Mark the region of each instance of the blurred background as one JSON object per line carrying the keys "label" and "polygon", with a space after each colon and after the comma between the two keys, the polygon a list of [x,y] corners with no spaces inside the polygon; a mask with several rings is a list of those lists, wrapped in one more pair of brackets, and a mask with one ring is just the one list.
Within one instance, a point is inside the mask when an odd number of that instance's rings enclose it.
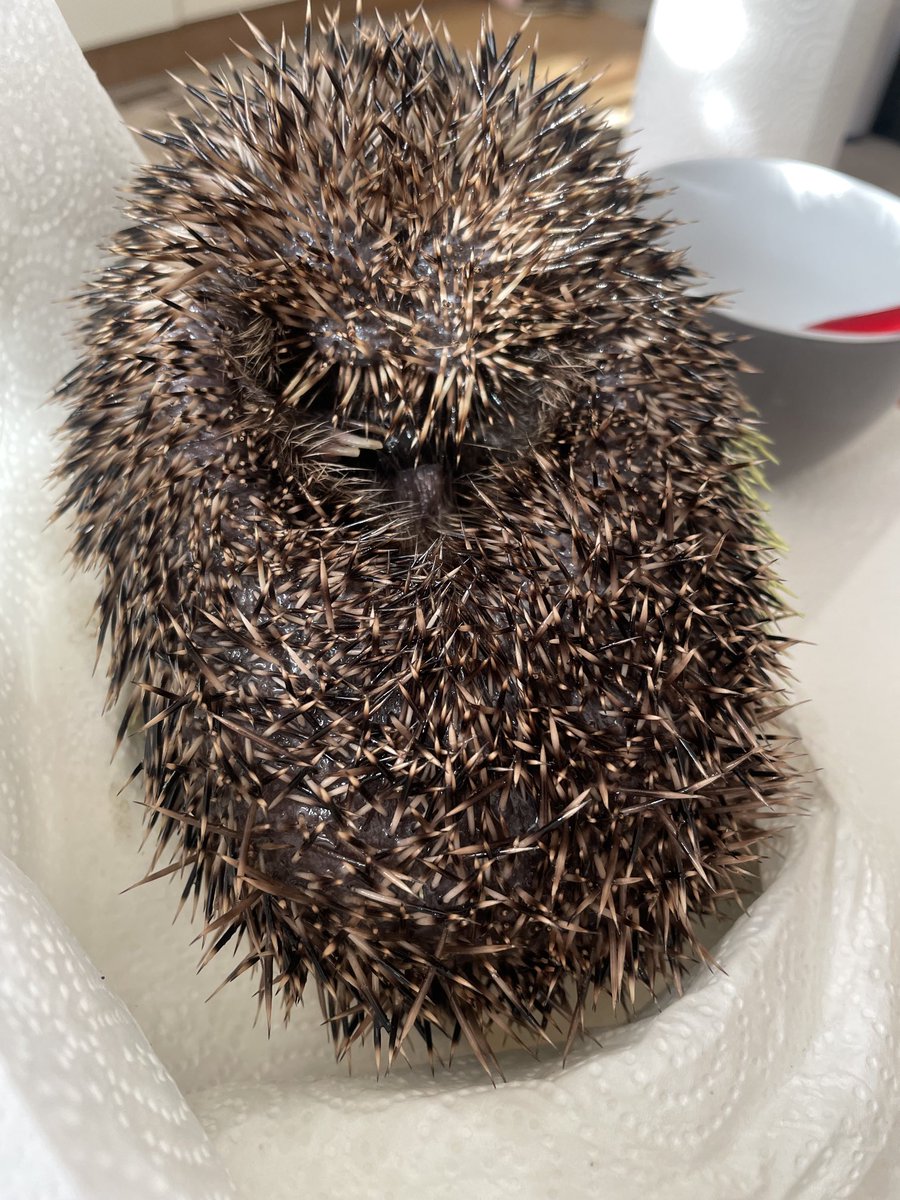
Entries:
{"label": "blurred background", "polygon": [[[211,64],[230,51],[233,41],[246,41],[246,29],[238,13],[245,11],[266,35],[275,36],[283,26],[294,34],[302,29],[306,0],[272,4],[261,0],[58,0],[64,18],[129,125],[156,129],[169,125],[168,113],[178,105],[177,92],[165,72],[192,75],[187,56]],[[630,119],[648,19],[656,42],[670,34],[672,57],[708,55],[714,69],[719,35],[738,35],[752,9],[772,7],[757,0],[656,0],[568,0],[526,6],[522,0],[506,0],[492,8],[499,37],[516,29],[527,11],[540,41],[542,66],[554,73],[583,64],[590,73],[604,72],[594,89],[608,107],[613,125],[625,129]],[[803,7],[821,12],[821,39],[829,35],[826,27],[838,15],[847,23],[843,49],[829,66],[837,86],[852,92],[839,117],[846,128],[834,129],[828,151],[787,154],[821,161],[900,193],[900,2],[895,0],[863,40],[852,38],[853,8],[863,11],[872,0],[822,0],[819,5]],[[425,6],[434,18],[446,21],[453,41],[462,48],[474,44],[485,7],[481,0],[433,0]],[[802,71],[803,58],[814,55],[820,32],[815,21],[797,30],[798,45],[788,49]],[[386,15],[407,6],[385,0],[376,7]],[[363,0],[363,13],[375,13],[376,0]],[[763,146],[763,153],[785,153],[784,148]],[[673,147],[672,157],[692,157]],[[349,19],[353,4],[344,5]],[[711,44],[704,45],[704,29]]]}
{"label": "blurred background", "polygon": [[[233,41],[247,40],[239,13],[246,12],[266,35],[274,37],[284,24],[289,33],[301,31],[306,0],[272,4],[266,0],[59,0],[59,7],[80,46],[130,125],[159,127],[175,96],[165,72],[186,72],[188,54],[203,62],[213,62],[228,53]],[[533,25],[540,37],[542,64],[554,71],[586,65],[590,73],[605,72],[596,90],[610,109],[613,124],[624,128],[630,117],[643,39],[654,0],[566,0],[526,6],[522,0],[506,0],[493,5],[499,35],[518,26],[525,12],[533,13]],[[841,168],[894,190],[900,189],[900,151],[876,140],[900,140],[900,0],[896,0],[876,43],[863,47],[865,61],[852,64],[857,92],[845,132],[847,140],[876,139],[850,150]],[[479,0],[434,0],[425,6],[434,17],[446,20],[453,40],[463,47],[474,43],[486,5]],[[707,9],[716,21],[729,9],[740,18],[744,6],[725,0],[680,0],[659,4],[655,8],[676,13],[698,10],[686,20],[685,30]],[[362,0],[363,13],[403,11],[402,2]],[[820,5],[823,15],[836,7],[831,0]],[[845,54],[859,55],[851,40]],[[324,5],[317,2],[312,12],[324,12]],[[354,4],[346,5],[348,19]]]}

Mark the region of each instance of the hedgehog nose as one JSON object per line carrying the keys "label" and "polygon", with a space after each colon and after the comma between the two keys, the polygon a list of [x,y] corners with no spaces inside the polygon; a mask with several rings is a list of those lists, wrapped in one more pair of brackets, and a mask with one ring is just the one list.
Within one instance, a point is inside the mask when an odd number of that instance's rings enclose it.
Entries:
{"label": "hedgehog nose", "polygon": [[397,500],[414,506],[422,516],[433,516],[438,514],[448,502],[450,497],[450,484],[449,477],[444,467],[439,464],[420,464],[420,465],[398,471],[393,480],[394,495]]}

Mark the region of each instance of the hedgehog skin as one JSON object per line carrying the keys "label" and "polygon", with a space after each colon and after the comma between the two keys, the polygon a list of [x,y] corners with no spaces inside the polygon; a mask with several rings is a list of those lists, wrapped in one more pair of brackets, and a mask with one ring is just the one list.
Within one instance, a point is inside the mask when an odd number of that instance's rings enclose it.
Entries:
{"label": "hedgehog skin", "polygon": [[100,640],[109,642],[111,696],[142,717],[144,797],[159,840],[155,876],[181,872],[184,898],[203,907],[208,959],[231,939],[242,948],[230,978],[254,968],[268,1017],[279,993],[287,1016],[312,975],[340,1054],[368,1033],[390,1062],[411,1033],[464,1037],[493,1071],[488,1029],[573,1040],[599,990],[628,1005],[637,983],[675,985],[700,953],[696,922],[741,890],[766,822],[792,795],[793,773],[773,720],[783,703],[770,538],[753,497],[757,447],[728,350],[706,326],[679,259],[653,244],[663,227],[640,215],[646,184],[628,176],[611,134],[568,77],[544,85],[486,30],[474,59],[463,62],[428,28],[377,25],[341,35],[333,21],[320,43],[261,45],[244,70],[209,75],[176,134],[160,137],[168,162],[139,176],[112,262],[89,292],[84,359],[65,383],[64,511],[74,520],[76,561],[102,571]]}

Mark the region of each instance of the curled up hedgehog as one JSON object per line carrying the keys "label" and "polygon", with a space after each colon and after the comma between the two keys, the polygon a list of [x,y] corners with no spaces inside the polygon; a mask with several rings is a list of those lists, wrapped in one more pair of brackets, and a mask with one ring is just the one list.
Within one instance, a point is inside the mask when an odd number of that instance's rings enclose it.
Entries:
{"label": "curled up hedgehog", "polygon": [[166,162],[143,170],[130,192],[129,223],[88,295],[82,360],[61,388],[67,410],[60,470],[77,563],[100,571],[100,639],[109,645],[111,695],[141,727],[144,798],[159,843],[155,874],[177,874],[205,921],[206,955],[238,945],[234,977],[253,968],[268,1019],[276,996],[289,1014],[312,980],[340,1055],[367,1036],[381,1065],[389,1064],[412,1035],[466,1039],[487,1069],[497,1071],[489,1030],[571,1046],[600,992],[628,1007],[638,986],[676,986],[702,951],[696,925],[743,889],[771,819],[794,795],[797,777],[775,720],[785,701],[772,540],[754,495],[759,440],[734,380],[736,359],[706,324],[681,261],[656,243],[665,226],[642,214],[648,184],[629,176],[613,135],[570,77],[541,82],[533,61],[484,30],[474,58],[462,60],[426,22],[339,26],[335,17],[319,39],[259,45],[242,69],[207,74],[177,132],[161,137]]}

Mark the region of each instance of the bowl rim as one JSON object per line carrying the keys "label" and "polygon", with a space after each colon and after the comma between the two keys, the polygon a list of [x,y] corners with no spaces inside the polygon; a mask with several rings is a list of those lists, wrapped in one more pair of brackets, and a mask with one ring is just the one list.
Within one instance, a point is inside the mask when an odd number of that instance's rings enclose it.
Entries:
{"label": "bowl rim", "polygon": [[[763,168],[767,171],[789,167],[794,170],[799,169],[810,175],[833,178],[852,185],[854,189],[868,195],[884,207],[895,210],[900,226],[900,196],[875,185],[817,163],[775,156],[753,156],[719,155],[684,158],[659,164],[646,173],[652,182],[667,185],[662,195],[667,195],[680,186],[680,181],[668,178],[668,173],[699,166],[713,166]],[[733,301],[742,293],[733,290],[718,295],[729,302],[724,304],[718,299],[709,310],[744,327],[751,332],[758,331],[801,340],[851,346],[900,343],[900,330],[890,333],[860,333],[803,329],[789,329],[746,316]],[[685,220],[680,225],[687,226],[698,222]],[[900,282],[898,282],[898,304],[900,304]],[[900,281],[900,264],[898,264],[898,281]]]}

